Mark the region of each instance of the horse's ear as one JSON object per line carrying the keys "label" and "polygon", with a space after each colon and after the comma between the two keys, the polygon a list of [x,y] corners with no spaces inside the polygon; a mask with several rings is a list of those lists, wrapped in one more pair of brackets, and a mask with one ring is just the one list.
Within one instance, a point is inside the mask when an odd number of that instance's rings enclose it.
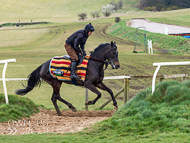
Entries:
{"label": "horse's ear", "polygon": [[113,46],[113,41],[111,41],[111,46]]}

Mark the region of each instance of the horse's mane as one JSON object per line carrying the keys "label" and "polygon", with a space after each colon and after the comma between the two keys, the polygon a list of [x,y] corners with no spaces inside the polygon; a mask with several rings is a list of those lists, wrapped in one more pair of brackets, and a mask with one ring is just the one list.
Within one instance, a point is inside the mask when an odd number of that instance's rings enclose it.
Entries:
{"label": "horse's mane", "polygon": [[101,44],[97,47],[93,50],[95,51],[90,52],[91,54],[91,55],[96,52],[103,48],[103,47],[107,47],[106,46],[111,44],[109,43],[104,43],[102,44]]}

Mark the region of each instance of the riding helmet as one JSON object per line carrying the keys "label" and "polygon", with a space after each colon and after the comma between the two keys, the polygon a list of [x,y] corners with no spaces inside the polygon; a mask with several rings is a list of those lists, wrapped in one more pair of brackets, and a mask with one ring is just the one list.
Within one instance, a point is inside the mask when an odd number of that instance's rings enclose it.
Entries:
{"label": "riding helmet", "polygon": [[93,32],[95,30],[93,26],[92,27],[91,23],[90,23],[86,25],[84,29],[85,31],[89,32],[89,31]]}

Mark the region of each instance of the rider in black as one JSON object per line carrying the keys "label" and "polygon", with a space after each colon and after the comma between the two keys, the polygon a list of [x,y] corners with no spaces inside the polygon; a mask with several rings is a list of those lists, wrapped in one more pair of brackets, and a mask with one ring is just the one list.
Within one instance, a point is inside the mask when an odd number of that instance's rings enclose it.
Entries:
{"label": "rider in black", "polygon": [[92,33],[95,29],[94,28],[91,24],[92,23],[90,23],[85,26],[84,30],[81,30],[77,31],[74,33],[69,37],[67,39],[65,42],[65,48],[72,61],[71,64],[71,79],[77,78],[77,75],[75,74],[75,70],[78,59],[78,55],[79,53],[85,56],[86,56],[85,45],[86,41],[88,38]]}

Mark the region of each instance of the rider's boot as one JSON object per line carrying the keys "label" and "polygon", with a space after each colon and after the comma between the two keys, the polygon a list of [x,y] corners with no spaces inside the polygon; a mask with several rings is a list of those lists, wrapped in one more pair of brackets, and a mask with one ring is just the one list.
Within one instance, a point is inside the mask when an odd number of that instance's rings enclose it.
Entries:
{"label": "rider's boot", "polygon": [[75,73],[75,72],[77,61],[72,61],[71,64],[71,79],[75,79],[79,78]]}

